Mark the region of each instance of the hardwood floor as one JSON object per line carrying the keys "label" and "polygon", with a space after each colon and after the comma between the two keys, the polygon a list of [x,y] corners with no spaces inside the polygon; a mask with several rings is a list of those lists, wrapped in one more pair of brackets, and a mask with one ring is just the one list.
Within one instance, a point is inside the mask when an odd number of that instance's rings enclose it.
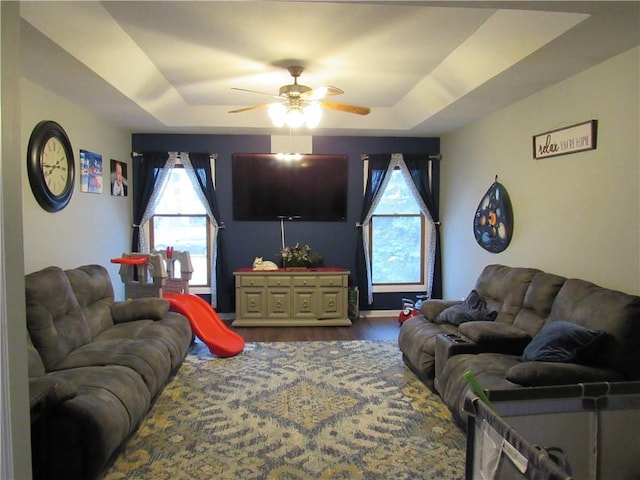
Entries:
{"label": "hardwood floor", "polygon": [[231,329],[244,337],[246,342],[274,342],[348,340],[397,340],[400,325],[397,317],[388,317],[384,318],[359,318],[353,321],[353,325],[344,327],[231,327],[231,321],[226,322]]}

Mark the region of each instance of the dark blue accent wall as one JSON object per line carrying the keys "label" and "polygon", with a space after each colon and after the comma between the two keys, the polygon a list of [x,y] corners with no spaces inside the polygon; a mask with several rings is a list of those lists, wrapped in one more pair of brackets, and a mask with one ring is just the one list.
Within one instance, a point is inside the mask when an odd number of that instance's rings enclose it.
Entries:
{"label": "dark blue accent wall", "polygon": [[[280,222],[237,222],[233,221],[231,174],[231,159],[233,153],[271,153],[271,137],[263,135],[134,134],[132,138],[132,151],[170,151],[217,153],[216,172],[216,190],[220,208],[220,220],[227,226],[222,232],[225,245],[228,271],[250,266],[257,255],[278,262],[278,253],[281,247]],[[342,222],[305,222],[285,221],[285,239],[288,246],[296,243],[307,244],[324,255],[324,266],[344,267],[351,271],[350,282],[355,285],[355,258],[357,238],[357,223],[360,215],[363,186],[363,172],[361,156],[365,154],[410,153],[436,155],[439,151],[440,145],[439,138],[365,137],[341,137],[319,136],[313,138],[313,152],[303,152],[318,154],[346,154],[349,160],[348,201],[347,220]],[[373,305],[367,305],[361,297],[360,306],[361,310],[400,310],[402,296],[412,297],[416,294],[376,294]],[[220,289],[226,298],[219,298],[218,308],[221,313],[235,311],[233,295],[233,277],[225,279],[226,288]],[[320,179],[317,181],[330,181],[330,179]]]}

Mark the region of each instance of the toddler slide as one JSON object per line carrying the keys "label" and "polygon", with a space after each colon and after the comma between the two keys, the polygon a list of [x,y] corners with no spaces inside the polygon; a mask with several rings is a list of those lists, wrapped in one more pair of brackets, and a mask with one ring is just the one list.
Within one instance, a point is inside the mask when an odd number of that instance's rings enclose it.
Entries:
{"label": "toddler slide", "polygon": [[188,318],[195,335],[208,347],[210,352],[219,357],[230,357],[238,354],[243,351],[245,344],[244,338],[229,329],[221,319],[211,305],[197,295],[191,294],[165,293],[162,297],[170,302],[171,308]]}

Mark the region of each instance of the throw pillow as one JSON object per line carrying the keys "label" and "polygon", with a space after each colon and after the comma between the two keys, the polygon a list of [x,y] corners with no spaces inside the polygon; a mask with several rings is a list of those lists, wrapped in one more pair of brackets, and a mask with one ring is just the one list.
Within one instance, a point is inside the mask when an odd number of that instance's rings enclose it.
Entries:
{"label": "throw pillow", "polygon": [[497,312],[493,311],[489,311],[485,300],[480,295],[474,288],[462,303],[451,306],[445,309],[434,319],[434,323],[440,324],[445,323],[456,325],[471,321],[493,321],[497,316]]}
{"label": "throw pillow", "polygon": [[523,361],[569,362],[576,363],[587,363],[591,354],[597,346],[598,342],[607,333],[600,330],[593,330],[567,321],[555,321],[547,324],[536,334],[523,353]]}

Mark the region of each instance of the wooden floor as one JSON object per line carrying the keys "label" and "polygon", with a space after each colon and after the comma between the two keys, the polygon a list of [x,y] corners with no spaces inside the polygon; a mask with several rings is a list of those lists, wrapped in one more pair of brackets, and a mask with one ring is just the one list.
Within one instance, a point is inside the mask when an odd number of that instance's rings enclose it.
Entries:
{"label": "wooden floor", "polygon": [[343,340],[397,340],[400,325],[397,318],[359,318],[352,321],[353,325],[344,327],[231,327],[231,321],[226,322],[232,330],[242,335],[247,342],[310,341]]}

